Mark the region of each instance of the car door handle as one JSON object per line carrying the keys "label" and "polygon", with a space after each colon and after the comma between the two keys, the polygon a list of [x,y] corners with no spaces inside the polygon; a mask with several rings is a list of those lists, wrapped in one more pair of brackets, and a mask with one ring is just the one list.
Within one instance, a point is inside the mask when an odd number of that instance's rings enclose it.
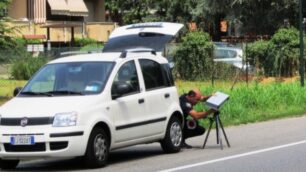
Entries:
{"label": "car door handle", "polygon": [[140,104],[144,103],[146,101],[143,99],[139,99],[138,102]]}
{"label": "car door handle", "polygon": [[168,94],[167,92],[164,96],[165,98],[169,98],[170,96],[169,92]]}

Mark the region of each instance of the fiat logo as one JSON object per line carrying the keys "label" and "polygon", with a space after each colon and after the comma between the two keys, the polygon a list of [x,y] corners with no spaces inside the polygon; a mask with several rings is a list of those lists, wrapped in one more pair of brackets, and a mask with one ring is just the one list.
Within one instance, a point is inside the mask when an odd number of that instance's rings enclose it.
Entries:
{"label": "fiat logo", "polygon": [[24,127],[28,124],[28,118],[25,117],[21,119],[20,124],[23,128]]}

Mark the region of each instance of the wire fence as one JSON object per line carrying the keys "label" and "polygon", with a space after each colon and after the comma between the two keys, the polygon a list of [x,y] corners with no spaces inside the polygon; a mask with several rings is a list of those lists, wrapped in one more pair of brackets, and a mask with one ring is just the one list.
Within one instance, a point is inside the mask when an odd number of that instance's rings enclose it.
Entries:
{"label": "wire fence", "polygon": [[[244,44],[238,44],[234,45],[221,42],[215,43],[216,47],[215,47],[214,51],[209,53],[210,55],[206,61],[205,59],[205,65],[206,67],[203,72],[205,76],[201,78],[207,82],[210,82],[213,87],[218,81],[218,83],[222,82],[233,83],[232,85],[235,86],[236,83],[240,82],[249,83],[253,79],[256,74],[255,68],[256,64],[244,59],[247,59],[244,53]],[[172,43],[167,45],[164,53],[170,62],[175,62],[174,57],[175,53],[179,46],[179,44]],[[175,73],[175,69],[174,73],[177,79],[181,78],[179,74]],[[185,67],[182,71],[186,71]],[[190,57],[186,57],[187,59]]]}
{"label": "wire fence", "polygon": [[47,51],[47,50],[44,51],[39,53],[35,53],[27,52],[26,49],[19,51],[13,48],[8,50],[0,50],[0,98],[7,97],[11,97],[14,89],[17,87],[22,87],[25,85],[26,81],[20,80],[21,81],[15,80],[12,76],[12,64],[16,61],[20,60],[27,55],[25,54],[28,53],[33,56],[33,58],[40,56],[44,58],[48,61],[61,57],[61,54],[65,52],[70,52],[79,51],[81,47],[59,47],[57,48],[52,48],[52,49]]}

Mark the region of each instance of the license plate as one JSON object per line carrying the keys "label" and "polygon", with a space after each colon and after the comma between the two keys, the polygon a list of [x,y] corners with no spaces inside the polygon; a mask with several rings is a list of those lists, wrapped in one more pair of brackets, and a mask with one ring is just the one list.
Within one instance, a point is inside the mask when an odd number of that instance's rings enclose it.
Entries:
{"label": "license plate", "polygon": [[35,144],[34,137],[34,136],[21,135],[19,136],[12,136],[10,139],[11,146],[12,145],[33,145]]}

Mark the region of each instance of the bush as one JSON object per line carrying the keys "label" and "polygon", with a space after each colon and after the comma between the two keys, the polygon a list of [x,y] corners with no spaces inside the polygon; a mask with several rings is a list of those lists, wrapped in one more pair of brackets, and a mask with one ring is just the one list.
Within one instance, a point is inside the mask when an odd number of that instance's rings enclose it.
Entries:
{"label": "bush", "polygon": [[81,46],[79,47],[85,46],[91,44],[97,44],[97,41],[95,39],[89,38],[76,38],[75,41],[75,45],[77,46]]}
{"label": "bush", "polygon": [[47,62],[47,60],[45,57],[41,56],[37,57],[33,57],[29,54],[25,54],[25,56],[20,58],[16,58],[12,60],[11,72],[11,76],[13,79],[20,80],[27,80],[31,78],[31,76]]}
{"label": "bush", "polygon": [[101,44],[89,44],[85,46],[80,49],[80,51],[89,51],[102,50],[104,46]]}
{"label": "bush", "polygon": [[292,77],[298,68],[299,52],[298,46],[299,48],[299,35],[298,30],[292,27],[293,28],[283,28],[278,30],[273,36],[270,41],[258,41],[249,45],[247,49],[247,53],[248,57],[252,58],[254,63],[255,63],[257,68],[263,71],[266,76],[273,76]]}
{"label": "bush", "polygon": [[285,29],[279,29],[276,34],[275,33],[270,41],[273,44],[272,49],[270,53],[274,54],[275,59],[274,63],[275,73],[280,76],[288,77],[292,77],[297,69],[298,69],[299,51],[298,46],[299,48],[299,31],[296,29],[292,27],[293,28]]}
{"label": "bush", "polygon": [[269,41],[265,41],[259,40],[261,41],[257,41],[247,46],[247,50],[246,48],[248,58],[251,58],[250,63],[251,65],[255,66],[255,68],[262,72],[265,76],[271,76],[274,70],[274,58],[269,56],[269,51],[271,47],[270,43]]}
{"label": "bush", "polygon": [[11,61],[9,60],[22,56],[25,52],[25,40],[21,38],[7,38],[5,43],[1,43],[1,40],[0,43],[0,63],[4,63],[2,64],[8,63]]}
{"label": "bush", "polygon": [[175,68],[175,72],[178,74],[181,79],[188,80],[194,80],[207,79],[211,77],[212,67],[212,59],[213,45],[208,34],[204,32],[200,31],[190,32],[184,37],[182,42],[179,46],[177,50],[174,55]]}
{"label": "bush", "polygon": [[22,38],[18,37],[20,38],[16,37],[18,38],[14,38],[15,43],[18,45],[22,46],[26,46],[28,44],[42,44],[43,42],[42,40],[38,39],[26,39]]}

